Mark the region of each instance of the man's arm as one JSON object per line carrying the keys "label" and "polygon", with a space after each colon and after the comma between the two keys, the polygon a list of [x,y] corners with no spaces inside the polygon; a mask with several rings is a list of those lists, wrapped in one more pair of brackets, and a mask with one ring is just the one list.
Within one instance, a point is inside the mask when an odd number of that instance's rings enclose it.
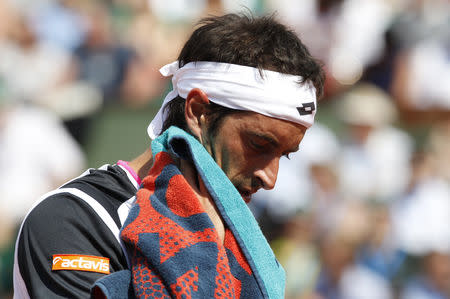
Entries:
{"label": "man's arm", "polygon": [[[19,238],[18,245],[16,249],[19,273],[14,274],[22,277],[29,295],[33,298],[88,298],[91,286],[96,280],[104,276],[101,270],[106,267],[103,259],[95,259],[89,263],[84,256],[89,256],[109,258],[109,270],[113,272],[127,268],[126,261],[119,243],[115,237],[103,221],[89,205],[75,196],[68,194],[58,194],[50,197],[39,204],[29,215],[24,222]],[[58,264],[63,263],[72,270],[53,270],[53,263]],[[54,255],[62,256],[62,259],[54,258]],[[68,257],[63,255],[73,255]]]}

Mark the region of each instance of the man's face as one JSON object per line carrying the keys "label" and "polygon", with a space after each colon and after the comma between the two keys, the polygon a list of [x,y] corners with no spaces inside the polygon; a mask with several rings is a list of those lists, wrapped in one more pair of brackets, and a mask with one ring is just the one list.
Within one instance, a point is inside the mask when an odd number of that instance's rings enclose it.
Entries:
{"label": "man's face", "polygon": [[277,177],[280,158],[298,150],[299,144],[305,134],[306,128],[299,124],[269,117],[253,112],[243,112],[224,116],[214,136],[210,130],[203,131],[201,139],[203,144],[240,193],[244,200],[248,203],[251,199],[251,195],[261,188],[270,189],[274,187]]}

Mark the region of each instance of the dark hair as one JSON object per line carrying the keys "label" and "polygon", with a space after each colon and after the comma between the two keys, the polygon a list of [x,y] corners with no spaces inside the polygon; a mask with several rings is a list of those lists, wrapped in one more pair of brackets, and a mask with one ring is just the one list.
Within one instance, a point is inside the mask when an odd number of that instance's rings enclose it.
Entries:
{"label": "dark hair", "polygon": [[[311,81],[316,88],[317,96],[321,97],[323,92],[324,74],[321,65],[310,54],[307,48],[302,43],[295,33],[282,24],[276,21],[274,15],[260,17],[256,17],[246,14],[229,14],[218,17],[211,17],[203,19],[199,22],[199,26],[192,34],[184,46],[178,58],[180,68],[189,62],[202,61],[209,61],[243,65],[257,68],[261,70],[270,70],[282,73],[301,76],[303,81]],[[168,116],[163,125],[163,131],[173,124],[188,131],[184,116],[184,108],[185,100],[179,96],[167,105]],[[216,130],[224,116],[239,111],[211,103],[209,112],[206,116],[210,124],[210,130]]]}

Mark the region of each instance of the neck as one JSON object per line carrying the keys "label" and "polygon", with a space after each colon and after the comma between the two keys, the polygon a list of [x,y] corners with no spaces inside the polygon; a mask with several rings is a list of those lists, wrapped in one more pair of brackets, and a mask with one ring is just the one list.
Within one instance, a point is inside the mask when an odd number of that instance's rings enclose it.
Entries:
{"label": "neck", "polygon": [[133,160],[129,162],[129,166],[135,171],[140,178],[144,178],[147,175],[153,164],[153,160],[151,148],[149,146],[149,148],[137,157],[133,159]]}

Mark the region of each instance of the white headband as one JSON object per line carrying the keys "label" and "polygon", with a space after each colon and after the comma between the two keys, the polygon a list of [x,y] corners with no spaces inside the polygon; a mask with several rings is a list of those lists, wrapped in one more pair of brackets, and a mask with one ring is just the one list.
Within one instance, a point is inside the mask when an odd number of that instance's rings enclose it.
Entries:
{"label": "white headband", "polygon": [[178,95],[185,99],[192,89],[199,88],[208,96],[209,100],[219,105],[233,109],[251,111],[272,117],[298,123],[308,128],[313,124],[316,111],[316,90],[311,82],[304,82],[300,84],[302,77],[265,70],[261,71],[256,68],[232,64],[212,62],[192,62],[185,65],[181,68],[178,67],[178,60],[159,69],[163,76],[172,76],[173,90],[167,94],[159,111],[148,127],[148,135],[154,140],[161,132],[163,123],[166,117],[164,110],[165,106]]}

